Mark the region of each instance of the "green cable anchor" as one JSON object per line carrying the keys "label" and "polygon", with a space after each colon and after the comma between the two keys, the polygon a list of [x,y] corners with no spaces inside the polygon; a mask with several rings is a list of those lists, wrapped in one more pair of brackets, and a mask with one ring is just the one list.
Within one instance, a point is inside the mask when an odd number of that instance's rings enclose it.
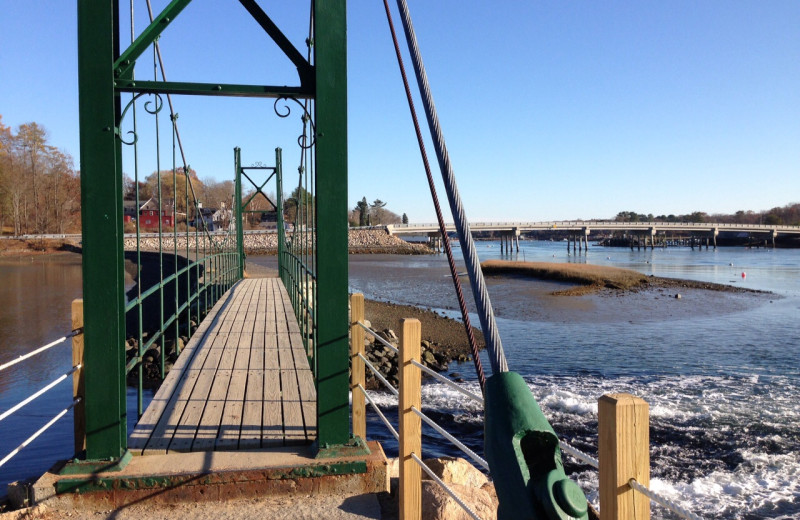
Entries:
{"label": "green cable anchor", "polygon": [[588,519],[588,503],[581,488],[565,475],[557,436],[544,415],[523,378],[516,372],[500,372],[486,379],[485,394],[485,454],[490,466],[499,502],[498,519]]}

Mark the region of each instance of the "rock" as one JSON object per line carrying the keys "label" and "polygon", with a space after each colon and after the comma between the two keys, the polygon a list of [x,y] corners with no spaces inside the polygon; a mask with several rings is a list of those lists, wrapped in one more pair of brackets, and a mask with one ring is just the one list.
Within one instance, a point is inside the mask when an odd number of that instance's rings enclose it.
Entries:
{"label": "rock", "polygon": [[[423,480],[422,485],[422,518],[429,520],[471,520],[471,516],[437,483],[431,480]],[[497,508],[491,496],[486,490],[457,484],[447,484],[453,492],[483,520],[496,519],[497,515]]]}
{"label": "rock", "polygon": [[499,500],[497,497],[496,490],[493,482],[489,481],[482,486],[481,485],[481,489],[488,493],[490,496],[495,509],[499,506]]}
{"label": "rock", "polygon": [[[471,487],[480,488],[488,482],[488,477],[469,463],[467,460],[459,457],[442,457],[435,459],[429,459],[424,461],[429,468],[440,478],[445,482]],[[422,478],[428,480],[430,477],[424,472]]]}
{"label": "rock", "polygon": [[435,356],[429,351],[427,351],[422,354],[422,361],[427,365],[435,364],[436,360]]}

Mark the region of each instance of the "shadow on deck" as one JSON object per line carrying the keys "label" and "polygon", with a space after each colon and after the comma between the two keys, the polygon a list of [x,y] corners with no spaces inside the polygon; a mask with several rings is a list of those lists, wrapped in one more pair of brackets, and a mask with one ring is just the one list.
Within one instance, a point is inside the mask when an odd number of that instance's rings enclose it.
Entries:
{"label": "shadow on deck", "polygon": [[77,474],[75,470],[62,471],[63,463],[34,483],[28,504],[45,503],[56,510],[112,508],[116,509],[139,503],[167,504],[176,501],[217,501],[274,494],[333,494],[351,496],[388,490],[387,461],[379,443],[367,442],[369,454],[316,459],[316,392],[303,341],[285,289],[278,278],[262,278],[241,280],[224,295],[200,325],[141,418],[129,440],[129,451],[136,456],[120,471]]}

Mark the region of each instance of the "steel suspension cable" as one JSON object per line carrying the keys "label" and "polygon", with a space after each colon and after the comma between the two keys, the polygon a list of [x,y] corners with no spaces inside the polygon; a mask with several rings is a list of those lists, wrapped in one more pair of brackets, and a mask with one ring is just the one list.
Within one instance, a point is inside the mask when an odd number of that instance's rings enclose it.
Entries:
{"label": "steel suspension cable", "polygon": [[480,358],[477,344],[473,331],[455,262],[440,205],[429,162],[411,91],[404,65],[388,1],[384,0],[384,5],[401,75],[407,98],[423,163],[427,178],[447,259],[457,298],[479,382],[482,392],[485,385],[485,376]]}
{"label": "steel suspension cable", "polygon": [[[171,120],[174,128],[178,146],[180,152],[184,173],[189,190],[191,190],[193,200],[197,205],[197,198],[191,178],[179,130],[177,126],[177,114],[174,110],[171,95],[167,94],[167,99],[170,111]],[[158,41],[156,40],[153,44],[161,75],[163,81],[167,81],[165,67]],[[216,244],[218,248],[222,248],[228,240],[226,237],[222,245],[217,244],[205,225],[203,226],[207,240],[212,244]],[[154,20],[154,15],[152,7],[151,0],[146,1],[150,23],[152,24]],[[133,18],[132,14],[133,10],[131,6],[131,18]]]}
{"label": "steel suspension cable", "polygon": [[420,53],[406,0],[396,0],[401,13],[404,30],[434,145],[455,225],[457,230],[481,325],[488,350],[493,373],[506,372],[508,368],[491,303],[466,215],[460,196],[435,107],[431,91]]}

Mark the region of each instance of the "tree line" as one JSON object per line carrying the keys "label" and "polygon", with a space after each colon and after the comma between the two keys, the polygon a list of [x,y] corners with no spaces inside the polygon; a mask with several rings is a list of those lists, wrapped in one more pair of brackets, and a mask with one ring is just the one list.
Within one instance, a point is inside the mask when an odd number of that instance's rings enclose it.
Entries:
{"label": "tree line", "polygon": [[372,203],[368,203],[366,197],[363,197],[350,212],[348,220],[351,227],[360,226],[386,225],[391,224],[408,223],[408,217],[404,212],[402,217],[384,207],[388,204],[380,199],[375,199]]}
{"label": "tree line", "polygon": [[652,213],[648,214],[639,213],[632,211],[621,211],[612,219],[619,222],[682,222],[701,223],[708,222],[730,224],[792,225],[800,227],[800,203],[791,203],[781,207],[775,207],[766,211],[757,212],[750,210],[739,210],[731,214],[720,213],[710,214],[700,211],[696,211],[688,214],[678,215],[671,214],[654,216]]}
{"label": "tree line", "polygon": [[45,127],[33,122],[20,125],[15,133],[2,123],[2,115],[0,115],[0,233],[12,234],[55,233],[75,232],[80,230],[80,186],[79,175],[74,169],[73,158],[67,153],[48,144]]}
{"label": "tree line", "polygon": [[[44,127],[35,122],[20,125],[15,132],[3,124],[0,114],[0,234],[80,233],[80,178],[71,155],[48,144],[48,135]],[[193,218],[194,196],[207,208],[220,208],[233,202],[233,181],[200,180],[195,170],[189,170],[190,187],[182,170],[174,176],[171,169],[154,173],[136,181],[127,175],[123,175],[123,196],[125,200],[135,200],[137,191],[139,200],[142,204],[151,198],[158,198],[160,185],[162,203],[174,201],[176,213],[184,215],[187,220]],[[710,214],[700,211],[679,215],[657,215],[621,210],[613,220],[625,222],[651,221],[672,222],[708,222],[775,225],[800,225],[800,203],[793,203],[759,212],[740,210],[732,214]],[[401,216],[387,209],[384,201],[377,199],[370,203],[363,197],[347,215],[350,226],[364,226],[409,223],[405,213]],[[284,219],[289,222],[300,220],[314,222],[314,195],[299,187],[284,201]],[[250,208],[254,210],[274,211],[274,207],[260,195],[254,199]],[[257,214],[248,214],[249,227],[257,227],[261,217]],[[254,192],[249,191],[242,196],[246,201]],[[268,195],[271,201],[275,200],[273,193]]]}

